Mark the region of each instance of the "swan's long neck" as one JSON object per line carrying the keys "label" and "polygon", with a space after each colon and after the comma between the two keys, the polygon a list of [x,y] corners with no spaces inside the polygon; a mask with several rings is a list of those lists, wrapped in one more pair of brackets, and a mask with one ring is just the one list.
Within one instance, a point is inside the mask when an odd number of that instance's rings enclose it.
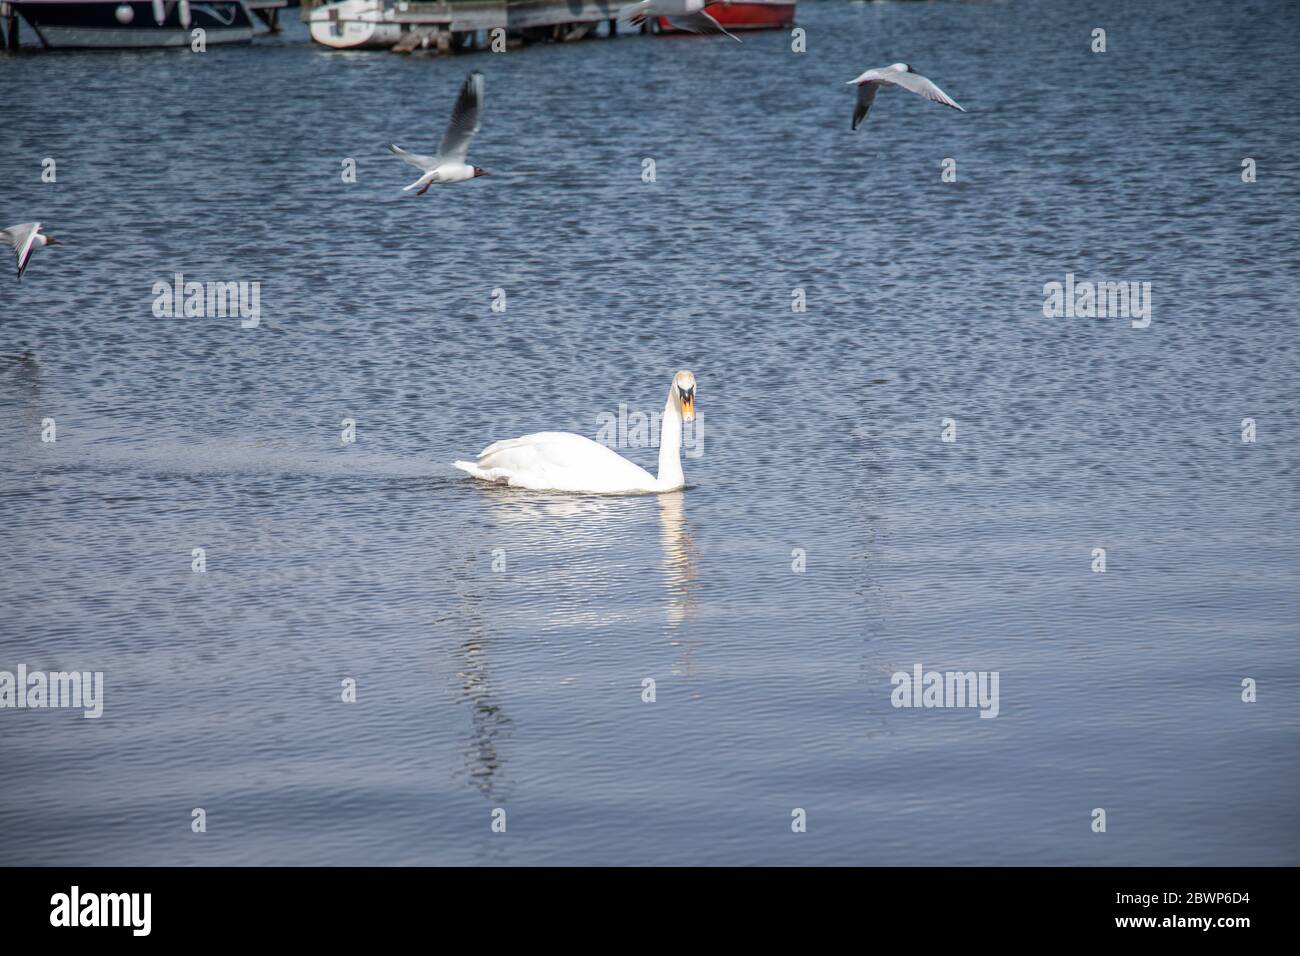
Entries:
{"label": "swan's long neck", "polygon": [[670,489],[680,487],[685,483],[680,461],[680,450],[682,438],[682,421],[680,412],[674,399],[673,390],[674,386],[670,385],[667,401],[661,421],[659,441],[658,485]]}

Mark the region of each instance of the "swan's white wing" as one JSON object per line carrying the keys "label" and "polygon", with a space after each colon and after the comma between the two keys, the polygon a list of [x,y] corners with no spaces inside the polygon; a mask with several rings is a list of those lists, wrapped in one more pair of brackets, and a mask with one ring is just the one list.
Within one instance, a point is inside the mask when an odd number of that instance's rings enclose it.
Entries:
{"label": "swan's white wing", "polygon": [[10,227],[0,232],[0,238],[15,251],[17,259],[17,277],[21,279],[30,259],[41,224],[39,222],[22,224]]}
{"label": "swan's white wing", "polygon": [[646,471],[614,451],[581,435],[558,432],[542,432],[495,443],[481,452],[476,463],[457,461],[454,465],[477,478],[492,481],[506,481],[510,486],[539,490],[553,490],[604,493],[655,490],[655,478]]}
{"label": "swan's white wing", "polygon": [[709,14],[702,10],[697,13],[670,16],[666,17],[670,24],[680,29],[696,33],[721,33],[741,43],[739,38],[725,29]]}
{"label": "swan's white wing", "polygon": [[855,131],[867,115],[873,103],[880,84],[875,81],[868,81],[858,86],[857,97],[851,127]]}
{"label": "swan's white wing", "polygon": [[[484,448],[479,454],[480,463],[488,457],[525,448],[541,448],[551,445],[558,446],[556,454],[563,454],[565,447],[570,445],[579,446],[583,444],[598,444],[575,433],[557,432],[542,432],[530,434],[517,438],[498,441]],[[606,446],[598,446],[607,451]]]}
{"label": "swan's white wing", "polygon": [[881,81],[893,84],[918,94],[934,102],[965,112],[964,108],[960,106],[930,80],[919,74],[912,72],[900,72],[891,72],[881,77]]}
{"label": "swan's white wing", "polygon": [[469,75],[462,87],[453,110],[452,116],[439,148],[438,162],[464,163],[473,137],[480,129],[481,110],[484,93],[484,76],[476,71]]}
{"label": "swan's white wing", "polygon": [[396,155],[408,163],[426,172],[430,171],[438,165],[437,159],[429,156],[411,153],[393,144],[389,144],[388,148]]}

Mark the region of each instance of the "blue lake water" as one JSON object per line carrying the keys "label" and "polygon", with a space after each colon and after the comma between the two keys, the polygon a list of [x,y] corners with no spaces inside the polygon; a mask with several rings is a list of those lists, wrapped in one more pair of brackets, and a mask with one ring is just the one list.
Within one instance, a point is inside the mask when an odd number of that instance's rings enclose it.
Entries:
{"label": "blue lake water", "polygon": [[[38,219],[67,245],[37,251],[21,285],[0,276],[0,669],[103,671],[105,712],[0,709],[0,864],[1300,864],[1297,454],[1300,10],[1284,3],[804,3],[805,54],[781,31],[728,39],[634,37],[443,58],[325,51],[298,24],[247,49],[0,56],[0,226]],[[696,372],[701,442],[681,494],[598,498],[491,489],[449,467],[492,441],[548,428],[596,436],[602,415],[658,412],[677,368]],[[384,144],[432,152],[467,70],[486,73],[487,106],[470,158],[494,175],[414,197],[399,190],[415,176]],[[998,672],[1000,712],[893,707],[891,674],[922,669]],[[1067,277],[1151,284],[1149,327],[1121,318],[1043,317],[1044,285]],[[261,321],[153,316],[155,282],[260,281]],[[898,90],[882,92],[862,130],[849,131],[856,73],[905,59],[970,110],[964,115]],[[57,160],[57,183],[40,182],[44,157]],[[1095,27],[1108,31],[1105,54],[1088,49]],[[653,470],[653,447],[624,452]]]}

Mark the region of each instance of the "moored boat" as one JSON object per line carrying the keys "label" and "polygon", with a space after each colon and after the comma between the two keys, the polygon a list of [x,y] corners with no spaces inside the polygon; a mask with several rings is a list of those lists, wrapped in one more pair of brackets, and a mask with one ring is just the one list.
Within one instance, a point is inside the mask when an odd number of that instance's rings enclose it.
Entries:
{"label": "moored boat", "polygon": [[[734,0],[730,2],[722,0],[706,7],[706,12],[729,31],[790,28],[794,23],[797,0]],[[662,33],[681,32],[663,17],[658,19],[658,30]]]}
{"label": "moored boat", "polygon": [[[508,6],[506,0],[342,0],[312,9],[307,19],[313,41],[339,49],[385,48],[407,53],[417,48],[431,48],[443,52],[475,46],[480,32],[509,26]],[[579,0],[559,0],[571,3]]]}
{"label": "moored boat", "polygon": [[330,47],[344,49],[391,48],[402,38],[402,25],[395,17],[394,7],[379,0],[344,0],[313,8],[307,17],[312,40]]}
{"label": "moored boat", "polygon": [[254,32],[252,17],[243,0],[107,0],[9,0],[15,10],[32,28],[45,47],[60,49],[109,49],[190,46],[195,28],[203,28],[205,45],[251,42]]}

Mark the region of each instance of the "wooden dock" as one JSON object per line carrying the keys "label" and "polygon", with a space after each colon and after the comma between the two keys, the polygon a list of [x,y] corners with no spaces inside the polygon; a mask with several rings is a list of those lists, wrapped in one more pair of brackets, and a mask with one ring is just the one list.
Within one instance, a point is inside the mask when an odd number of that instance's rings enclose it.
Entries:
{"label": "wooden dock", "polygon": [[582,24],[595,24],[614,21],[620,8],[627,0],[621,2],[608,0],[511,0],[507,3],[508,11],[508,30],[522,33],[526,31]]}
{"label": "wooden dock", "polygon": [[508,28],[507,6],[505,0],[460,0],[456,2],[415,2],[411,0],[403,0],[394,5],[399,19],[406,31],[398,42],[391,47],[393,53],[411,53],[417,50],[431,50],[440,54],[446,54],[458,49],[475,49],[478,45],[480,33],[487,34],[495,28]]}
{"label": "wooden dock", "polygon": [[281,31],[279,20],[279,12],[288,6],[289,0],[245,0],[246,7],[264,23],[273,34]]}
{"label": "wooden dock", "polygon": [[497,27],[508,27],[507,0],[434,0],[430,2],[419,2],[415,0],[398,0],[393,6],[398,13],[400,22],[422,25],[437,25],[456,33],[491,29]]}

